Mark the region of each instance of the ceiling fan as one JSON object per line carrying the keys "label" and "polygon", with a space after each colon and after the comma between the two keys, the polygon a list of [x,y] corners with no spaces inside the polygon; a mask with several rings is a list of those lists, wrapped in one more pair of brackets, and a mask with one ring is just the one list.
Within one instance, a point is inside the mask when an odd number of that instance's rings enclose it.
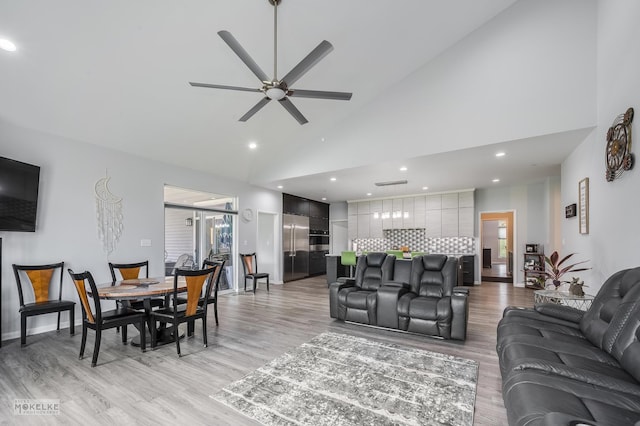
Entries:
{"label": "ceiling fan", "polygon": [[268,0],[274,7],[274,66],[273,79],[269,79],[265,73],[250,56],[233,36],[227,31],[219,31],[218,34],[223,40],[258,78],[263,85],[259,88],[252,88],[202,83],[189,82],[190,86],[242,91],[261,92],[266,96],[261,100],[238,120],[245,122],[272,100],[278,101],[301,125],[309,122],[288,98],[292,97],[311,98],[337,100],[350,100],[353,93],[294,89],[290,87],[301,77],[330,52],[334,49],[328,41],[324,40],[280,80],[277,76],[277,6],[283,0]]}

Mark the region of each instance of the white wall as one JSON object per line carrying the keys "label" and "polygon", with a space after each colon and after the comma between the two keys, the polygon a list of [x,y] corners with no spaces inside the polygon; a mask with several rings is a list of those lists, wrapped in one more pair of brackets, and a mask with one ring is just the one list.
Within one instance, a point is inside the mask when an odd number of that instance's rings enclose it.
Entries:
{"label": "white wall", "polygon": [[[513,266],[517,284],[524,285],[523,262],[522,258],[525,244],[530,243],[542,244],[545,252],[550,254],[555,248],[555,234],[556,224],[564,210],[557,209],[551,210],[550,205],[554,204],[552,200],[559,197],[560,189],[560,180],[556,177],[550,177],[544,181],[523,185],[507,187],[498,187],[486,189],[477,189],[475,201],[476,209],[476,230],[480,230],[479,221],[480,213],[486,212],[515,211],[514,260]],[[481,272],[477,270],[476,277]]]}
{"label": "white wall", "polygon": [[605,178],[605,159],[606,133],[617,115],[625,112],[628,107],[634,107],[636,114],[632,127],[632,133],[636,140],[632,149],[638,162],[638,125],[640,109],[640,86],[637,81],[640,64],[640,50],[637,45],[640,38],[640,2],[633,0],[598,0],[597,61],[597,129],[562,163],[562,206],[578,202],[578,181],[589,176],[590,194],[589,212],[590,216],[589,235],[579,234],[577,219],[563,222],[562,233],[563,244],[562,253],[577,252],[576,260],[588,260],[592,270],[579,274],[588,286],[586,293],[595,294],[609,276],[622,269],[640,266],[640,258],[638,250],[638,236],[640,232],[640,199],[637,195],[640,187],[640,169],[637,165],[612,182],[607,182]]}
{"label": "white wall", "polygon": [[[17,290],[11,268],[12,263],[32,264],[65,261],[67,266],[77,271],[90,270],[98,283],[108,281],[110,276],[107,264],[108,260],[150,259],[150,275],[164,275],[164,226],[163,185],[167,184],[209,192],[235,195],[239,197],[239,210],[249,208],[281,213],[281,194],[245,184],[235,180],[173,166],[19,127],[0,120],[0,151],[2,156],[41,166],[41,175],[37,229],[35,233],[0,232],[3,244],[2,287],[2,340],[19,336],[19,322]],[[97,237],[94,185],[106,172],[111,177],[110,188],[113,193],[123,198],[124,220],[124,231],[115,251],[107,258]],[[256,247],[256,220],[246,223],[240,221],[237,238],[239,251],[254,251]],[[37,333],[55,328],[55,314],[31,318],[28,327]],[[69,278],[65,277],[63,297],[72,300],[78,300]],[[151,239],[152,247],[140,247],[140,239]],[[82,318],[78,305],[76,318]],[[212,171],[216,167],[212,159]]]}

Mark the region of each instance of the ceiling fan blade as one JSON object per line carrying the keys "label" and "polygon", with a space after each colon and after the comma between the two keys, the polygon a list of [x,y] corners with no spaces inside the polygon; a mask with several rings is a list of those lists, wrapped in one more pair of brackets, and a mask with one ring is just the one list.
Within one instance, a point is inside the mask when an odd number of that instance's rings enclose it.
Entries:
{"label": "ceiling fan blade", "polygon": [[286,97],[278,101],[301,125],[308,123],[308,121],[302,114],[289,99]]}
{"label": "ceiling fan blade", "polygon": [[223,30],[218,32],[218,34],[236,54],[259,79],[262,82],[269,81],[269,79],[265,73],[258,65],[250,56],[246,51],[233,36],[227,31]]}
{"label": "ceiling fan blade", "polygon": [[234,86],[219,85],[213,84],[199,83],[193,82],[189,82],[190,85],[194,87],[200,87],[211,88],[242,91],[256,92],[260,92],[262,90],[258,89]]}
{"label": "ceiling fan blade", "polygon": [[324,40],[313,50],[299,63],[281,80],[288,86],[292,85],[318,62],[333,50],[333,46],[328,41]]}
{"label": "ceiling fan blade", "polygon": [[272,100],[267,97],[265,97],[262,99],[253,107],[239,119],[239,121],[244,122],[245,122],[250,118],[257,112],[264,107],[267,103],[271,101]]}
{"label": "ceiling fan blade", "polygon": [[290,89],[288,95],[292,97],[313,98],[321,99],[342,100],[350,100],[352,96],[352,93],[342,92],[323,91],[309,90]]}

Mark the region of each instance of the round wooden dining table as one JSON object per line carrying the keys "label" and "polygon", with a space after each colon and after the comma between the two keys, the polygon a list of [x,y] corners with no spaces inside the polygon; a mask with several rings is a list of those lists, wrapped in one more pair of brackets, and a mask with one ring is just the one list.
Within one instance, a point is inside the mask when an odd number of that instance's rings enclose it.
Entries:
{"label": "round wooden dining table", "polygon": [[[151,299],[160,296],[165,296],[165,304],[169,303],[169,296],[173,293],[174,287],[174,276],[168,276],[166,277],[144,278],[121,280],[114,283],[110,282],[97,286],[99,299],[108,300],[116,300],[122,302],[126,305],[130,300],[142,300],[144,308],[147,314],[147,322],[150,334],[150,327],[155,327],[155,324],[151,324]],[[157,329],[157,345],[174,342],[173,328],[169,326],[164,327]],[[187,287],[185,277],[180,277],[178,281],[178,292],[187,292]],[[132,340],[133,345],[139,346],[140,342],[140,336],[135,336]],[[150,335],[147,335],[147,341],[150,341]]]}

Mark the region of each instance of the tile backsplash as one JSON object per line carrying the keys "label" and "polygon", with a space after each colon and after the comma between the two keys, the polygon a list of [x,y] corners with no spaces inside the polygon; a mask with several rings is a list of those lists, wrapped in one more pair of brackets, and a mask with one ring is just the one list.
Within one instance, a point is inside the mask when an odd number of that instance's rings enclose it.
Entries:
{"label": "tile backsplash", "polygon": [[398,249],[402,246],[408,246],[411,251],[420,251],[430,253],[457,254],[475,254],[475,238],[471,237],[426,237],[425,228],[419,229],[406,229],[384,230],[384,238],[356,239],[353,240],[354,247],[358,250],[367,251],[382,251],[394,249]]}

